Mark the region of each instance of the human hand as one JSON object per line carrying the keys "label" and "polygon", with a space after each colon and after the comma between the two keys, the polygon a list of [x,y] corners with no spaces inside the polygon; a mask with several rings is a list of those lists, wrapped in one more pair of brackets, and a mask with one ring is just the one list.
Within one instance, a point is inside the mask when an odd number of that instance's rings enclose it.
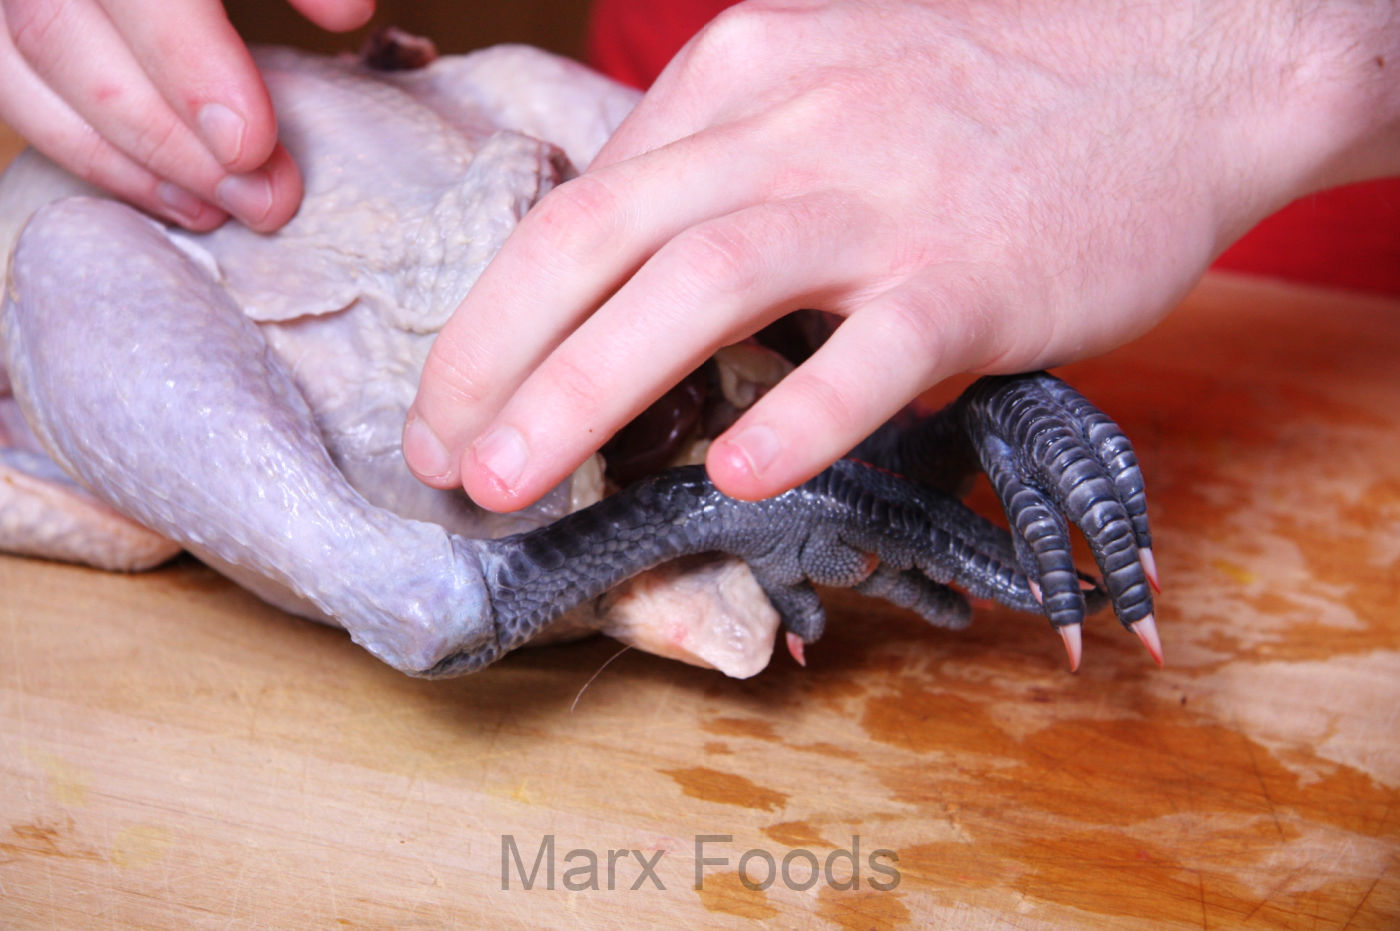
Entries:
{"label": "human hand", "polygon": [[583,175],[551,192],[523,221],[436,340],[404,436],[405,458],[420,479],[442,488],[460,482],[479,504],[508,511],[535,501],[627,421],[714,351],[800,306],[830,310],[846,318],[826,345],[769,393],[711,446],[706,465],[718,488],[741,499],[774,495],[818,472],[927,387],[957,372],[1005,373],[1055,365],[1106,350],[1148,329],[1179,298],[1216,254],[1263,215],[1304,192],[1384,170],[1373,156],[1385,139],[1394,152],[1396,95],[1367,70],[1396,50],[1395,24],[1338,3],[1304,15],[1279,0],[1135,4],[1130,11],[1094,3],[752,2],[723,14],[683,50]]}
{"label": "human hand", "polygon": [[[72,173],[149,211],[193,230],[213,229],[230,213],[254,229],[267,232],[280,226],[293,215],[302,195],[300,174],[278,141],[271,101],[246,47],[230,25],[218,0],[0,0],[0,118]],[[288,0],[297,10],[322,28],[336,30],[358,28],[373,14],[374,0]]]}

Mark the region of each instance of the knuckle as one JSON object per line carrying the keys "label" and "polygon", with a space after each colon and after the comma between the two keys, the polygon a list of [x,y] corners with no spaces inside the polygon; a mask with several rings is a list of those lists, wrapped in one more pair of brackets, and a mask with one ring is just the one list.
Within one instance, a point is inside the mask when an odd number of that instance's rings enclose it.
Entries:
{"label": "knuckle", "polygon": [[583,262],[603,251],[614,238],[613,234],[620,226],[620,217],[624,209],[621,198],[608,183],[595,174],[584,174],[557,187],[543,197],[527,218],[536,249],[549,254],[541,257],[552,261],[561,256]]}
{"label": "knuckle", "polygon": [[731,223],[715,222],[694,228],[680,235],[674,242],[670,259],[678,280],[696,294],[739,295],[751,290],[758,280],[762,263],[762,253],[756,243]]}
{"label": "knuckle", "polygon": [[[782,108],[773,118],[785,132],[786,138],[794,143],[805,144],[822,133],[837,132],[844,139],[849,139],[852,100],[877,99],[854,87],[856,79],[848,76],[846,69],[825,68],[820,75],[820,82],[806,86],[783,102]],[[851,139],[848,144],[854,147],[862,144],[862,140]]]}
{"label": "knuckle", "polygon": [[584,418],[595,417],[608,393],[599,376],[599,367],[577,359],[569,354],[562,353],[550,360],[544,375],[551,392]]}
{"label": "knuckle", "polygon": [[158,119],[140,129],[134,136],[129,145],[129,151],[133,159],[163,176],[171,173],[165,170],[166,166],[178,164],[175,149],[185,128],[169,114],[164,118]]}
{"label": "knuckle", "polygon": [[729,7],[716,16],[694,39],[690,52],[691,61],[717,67],[726,68],[736,64],[747,64],[753,62],[757,54],[772,54],[769,42],[774,28],[773,13],[760,2]]}
{"label": "knuckle", "polygon": [[[65,134],[47,151],[74,176],[157,214],[161,212],[163,205],[154,193],[157,179],[141,166],[133,162],[88,126],[79,131]],[[40,139],[35,139],[35,147],[46,150]]]}
{"label": "knuckle", "polygon": [[1010,364],[1012,371],[1023,371],[1025,366],[1017,364],[1025,355],[1023,339],[1025,331],[1037,329],[1035,321],[1017,321],[1014,326],[1008,322],[1003,304],[981,286],[939,282],[930,287],[916,288],[895,296],[888,304],[889,311],[906,334],[905,343],[924,355],[929,363],[946,372],[949,367],[982,374],[1001,371]]}
{"label": "knuckle", "polygon": [[452,330],[444,329],[439,335],[425,363],[422,378],[423,385],[434,390],[439,400],[456,407],[471,408],[484,404],[493,397],[492,381],[489,377],[490,370],[473,342],[463,342]]}
{"label": "knuckle", "polygon": [[1043,308],[1030,312],[1017,312],[1011,321],[1006,314],[989,305],[981,305],[966,321],[969,328],[963,336],[969,350],[970,370],[982,374],[1010,374],[1054,364],[1060,356],[1055,347],[1065,344],[1057,338],[1056,325],[1052,310]]}
{"label": "knuckle", "polygon": [[890,297],[877,324],[882,331],[878,337],[881,345],[894,347],[913,358],[921,368],[936,366],[940,355],[948,348],[949,336],[948,315],[929,301],[916,294],[901,293]]}
{"label": "knuckle", "polygon": [[65,164],[74,175],[100,186],[108,186],[111,182],[111,164],[117,153],[102,137],[88,126],[84,130],[65,142],[66,151],[64,152]]}
{"label": "knuckle", "polygon": [[[994,360],[1004,356],[1002,347],[1015,340],[1014,332],[1021,327],[1008,326],[1005,313],[1001,307],[978,295],[971,297],[951,310],[956,316],[956,327],[948,339],[953,352],[957,353],[967,368],[985,370]],[[1023,331],[1036,328],[1033,322],[1024,326]],[[1018,355],[1014,349],[1009,351],[1012,356]],[[1015,371],[1024,370],[1023,365]]]}
{"label": "knuckle", "polygon": [[55,38],[62,34],[61,26],[68,12],[68,3],[52,3],[24,2],[6,3],[4,10],[4,18],[15,48],[25,60],[32,64],[39,63],[46,59],[53,47]]}
{"label": "knuckle", "polygon": [[828,436],[851,437],[857,436],[864,427],[858,412],[858,407],[845,389],[822,375],[799,369],[788,377],[788,390],[794,393],[800,408],[808,413],[814,430],[819,430]]}

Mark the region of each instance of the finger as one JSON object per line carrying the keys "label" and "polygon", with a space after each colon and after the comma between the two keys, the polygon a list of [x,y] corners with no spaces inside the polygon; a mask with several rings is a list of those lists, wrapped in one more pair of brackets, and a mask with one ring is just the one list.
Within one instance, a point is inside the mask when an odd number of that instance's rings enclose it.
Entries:
{"label": "finger", "polygon": [[290,0],[292,6],[309,20],[321,28],[335,32],[350,31],[364,26],[375,13],[375,0]]}
{"label": "finger", "polygon": [[33,0],[7,0],[6,12],[15,43],[38,76],[96,133],[140,167],[209,203],[215,203],[255,229],[271,230],[289,218],[300,195],[300,179],[294,170],[258,171],[229,176],[154,87],[103,10],[93,3],[76,0],[54,9]]}
{"label": "finger", "polygon": [[277,136],[271,101],[246,46],[230,24],[219,0],[184,0],[178,16],[170,16],[168,0],[98,0],[152,84],[173,111],[197,135],[211,155],[230,173],[244,173],[259,167],[270,157]]}
{"label": "finger", "polygon": [[[740,25],[737,45],[722,36],[715,40],[714,29],[729,17],[722,13],[677,51],[632,110],[615,129],[596,155],[592,166],[600,167],[632,158],[698,132],[701,127],[714,127],[749,117],[758,112],[784,109],[802,96],[800,82],[774,88],[760,77],[754,94],[732,93],[736,74],[746,70],[752,76],[752,60],[735,61],[735,54],[748,38],[743,16],[728,21]],[[796,75],[802,64],[811,65],[813,58],[800,63],[784,60],[785,53],[795,49],[790,34],[782,38],[783,49],[763,49],[764,62],[771,74]],[[789,110],[784,118],[794,127],[802,122],[800,113]],[[789,159],[788,171],[797,167]]]}
{"label": "finger", "polygon": [[289,152],[280,144],[275,144],[271,155],[260,169],[244,174],[227,175],[215,188],[217,201],[255,231],[265,233],[271,232],[281,227],[293,216],[301,200],[303,190],[300,172]]}
{"label": "finger", "polygon": [[805,481],[848,452],[925,389],[945,377],[981,363],[988,344],[990,312],[981,288],[947,268],[893,288],[853,311],[818,351],[774,388],[711,445],[706,464],[714,484],[730,496],[750,500],[772,496]]}
{"label": "finger", "polygon": [[691,227],[769,199],[771,192],[763,151],[735,158],[744,128],[731,126],[687,138],[637,158],[586,174],[555,189],[528,213],[437,337],[427,360],[404,439],[405,461],[421,480],[442,488],[458,484],[460,457],[468,444],[499,412],[521,383],[579,324],[665,243]]}
{"label": "finger", "polygon": [[[212,229],[224,220],[227,214],[186,190],[153,174],[108,143],[32,71],[10,43],[10,35],[0,6],[0,88],[0,117],[33,145],[70,172],[152,213],[197,231]],[[24,107],[14,105],[14,101],[24,101]]]}
{"label": "finger", "polygon": [[861,253],[829,234],[831,228],[854,232],[863,227],[858,206],[825,196],[762,205],[692,227],[665,245],[611,299],[556,348],[525,381],[482,435],[467,450],[461,462],[461,483],[477,502],[494,509],[511,509],[538,498],[576,468],[599,445],[719,348],[750,334],[787,311],[812,302],[826,306],[856,272],[849,263]]}

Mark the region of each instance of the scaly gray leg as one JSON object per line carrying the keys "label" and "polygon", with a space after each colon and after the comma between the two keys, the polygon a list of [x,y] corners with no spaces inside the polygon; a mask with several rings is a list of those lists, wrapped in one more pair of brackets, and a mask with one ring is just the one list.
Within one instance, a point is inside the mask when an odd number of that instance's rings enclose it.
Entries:
{"label": "scaly gray leg", "polygon": [[1072,665],[1077,666],[1080,652],[1079,626],[1086,610],[1079,576],[1073,566],[1066,520],[1080,527],[1100,568],[1106,589],[1121,623],[1139,636],[1160,665],[1161,655],[1149,585],[1157,586],[1147,517],[1143,478],[1130,442],[1116,424],[1065,383],[1043,372],[981,379],[968,389],[953,407],[1008,513],[1020,562],[1028,576],[1038,580],[1045,613],[1064,636]]}
{"label": "scaly gray leg", "polygon": [[989,377],[978,380],[952,405],[926,418],[892,423],[861,445],[852,455],[915,480],[956,494],[964,490],[979,467],[987,473],[1008,515],[1019,566],[1034,583],[1045,614],[1064,639],[1072,667],[1078,666],[1081,650],[1080,626],[1086,611],[1095,608],[1104,593],[1073,567],[1068,522],[1080,527],[1102,572],[1106,592],[1124,626],[1139,636],[1160,665],[1161,657],[1149,587],[1157,587],[1142,475],[1130,442],[1116,424],[1070,386],[1043,371],[1022,375]]}
{"label": "scaly gray leg", "polygon": [[1038,608],[1029,583],[1017,567],[1009,536],[952,498],[857,461],[843,460],[803,485],[776,498],[755,502],[737,501],[718,492],[699,466],[671,470],[636,484],[592,506],[537,530],[484,543],[483,568],[498,640],[489,647],[450,656],[427,674],[446,675],[477,669],[524,642],[563,611],[652,566],[691,553],[717,551],[736,556],[747,563],[790,631],[806,643],[817,639],[824,629],[824,614],[813,584],[857,588],[917,611],[936,624],[955,625],[966,621],[966,603],[946,585],[956,584],[975,596],[992,598],[1029,612]]}
{"label": "scaly gray leg", "polygon": [[[797,489],[765,502],[739,502],[721,495],[697,467],[664,473],[546,528],[488,544],[485,571],[501,652],[525,640],[560,610],[652,565],[686,554],[715,549],[747,561],[790,632],[806,643],[820,637],[825,619],[813,584],[854,588],[919,612],[935,623],[954,626],[967,621],[966,603],[948,584],[1022,610],[1043,610],[1064,639],[1072,667],[1079,665],[1083,616],[1111,600],[1120,619],[1161,663],[1148,582],[1154,579],[1142,477],[1131,445],[1118,426],[1062,381],[1044,373],[980,379],[951,406],[935,416],[882,431],[856,451],[876,465],[846,459]],[[1014,532],[1008,535],[930,484],[958,488],[980,462],[1004,504]],[[1067,519],[1081,528],[1105,577],[1103,589],[1073,567]],[[497,655],[491,652],[450,657],[434,673],[478,667]]]}

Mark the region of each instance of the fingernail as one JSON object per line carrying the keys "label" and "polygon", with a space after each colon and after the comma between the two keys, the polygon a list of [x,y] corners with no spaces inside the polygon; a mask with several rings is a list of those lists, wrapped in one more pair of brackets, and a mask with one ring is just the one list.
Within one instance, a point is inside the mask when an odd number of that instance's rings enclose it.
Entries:
{"label": "fingernail", "polygon": [[161,181],[156,190],[158,197],[173,217],[187,225],[193,223],[203,209],[203,202],[193,194],[168,181]]}
{"label": "fingernail", "polygon": [[224,208],[248,224],[256,224],[266,217],[272,207],[272,190],[270,180],[264,172],[258,171],[250,173],[225,177],[215,188],[216,198]]}
{"label": "fingernail", "polygon": [[197,117],[198,128],[205,144],[220,163],[227,166],[236,162],[242,152],[246,127],[246,122],[228,107],[218,103],[205,104],[198,112]]}
{"label": "fingernail", "polygon": [[413,472],[427,481],[444,480],[451,476],[452,462],[449,452],[433,431],[411,410],[405,425],[402,442],[405,461]]}
{"label": "fingernail", "polygon": [[747,428],[730,440],[730,444],[738,450],[747,462],[750,472],[757,478],[776,460],[781,449],[781,442],[777,433],[771,428],[761,423]]}
{"label": "fingernail", "polygon": [[513,490],[524,473],[528,458],[528,450],[523,436],[519,430],[508,425],[494,428],[479,438],[473,446],[473,452],[478,463],[491,474],[506,491]]}

